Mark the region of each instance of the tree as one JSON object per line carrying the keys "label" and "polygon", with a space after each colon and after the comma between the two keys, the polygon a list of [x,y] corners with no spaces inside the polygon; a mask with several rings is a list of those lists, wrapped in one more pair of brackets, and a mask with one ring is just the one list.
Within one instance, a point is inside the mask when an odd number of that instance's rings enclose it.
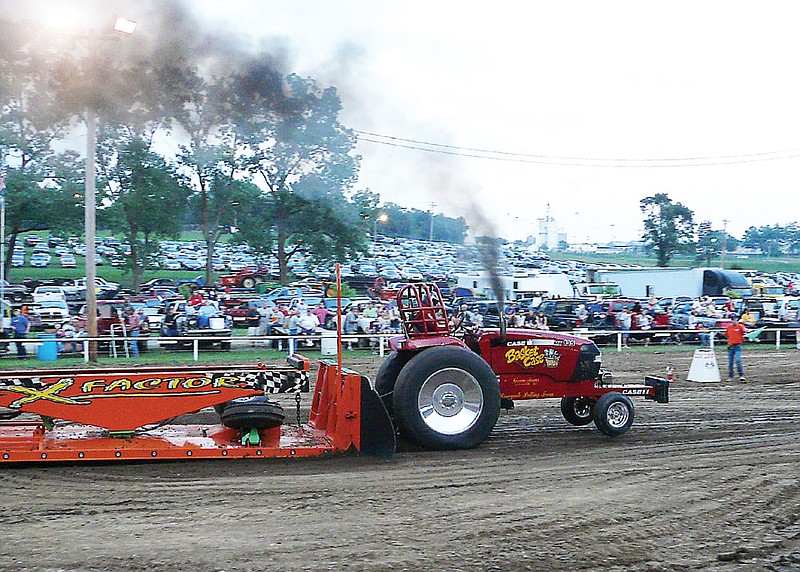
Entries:
{"label": "tree", "polygon": [[6,203],[8,247],[5,272],[9,274],[11,256],[18,234],[28,231],[57,228],[62,230],[76,228],[82,213],[78,199],[82,190],[82,174],[77,155],[71,152],[55,153],[52,143],[63,137],[69,125],[70,115],[60,107],[57,93],[52,80],[56,69],[68,68],[54,45],[35,35],[43,33],[34,25],[24,26],[0,19],[0,126],[0,163],[8,165]]}
{"label": "tree", "polygon": [[[388,222],[383,227],[383,232],[389,236],[412,238],[420,240],[427,240],[430,235],[430,212],[416,209],[403,207],[393,203],[386,203],[381,210],[388,214]],[[463,244],[468,227],[464,219],[460,217],[455,219],[438,214],[434,216],[434,239],[459,244]]]}
{"label": "tree", "polygon": [[295,253],[306,250],[319,260],[352,258],[366,251],[368,223],[364,215],[373,207],[367,195],[357,195],[358,202],[351,201],[348,195],[356,179],[360,157],[354,154],[356,136],[337,121],[341,104],[334,88],[319,89],[313,80],[289,74],[286,78],[287,102],[280,106],[265,104],[236,122],[237,138],[248,145],[243,162],[265,191],[262,202],[252,212],[242,213],[241,238],[260,252],[273,254],[278,259],[281,284],[288,280],[288,262]]}
{"label": "tree", "polygon": [[713,258],[719,256],[721,245],[721,232],[712,230],[710,221],[703,221],[698,226],[697,235],[698,233],[698,240],[696,252],[697,261],[706,265],[710,265]]}
{"label": "tree", "polygon": [[640,207],[645,216],[644,223],[645,232],[643,236],[646,246],[650,247],[656,253],[658,266],[666,267],[673,256],[678,253],[684,252],[693,244],[694,232],[693,212],[681,203],[674,203],[665,193],[658,193],[653,196],[644,198],[640,202]]}
{"label": "tree", "polygon": [[160,239],[178,235],[181,227],[180,220],[176,215],[185,209],[189,192],[188,184],[164,158],[150,150],[148,142],[139,137],[130,138],[126,143],[122,137],[113,140],[113,145],[105,147],[107,153],[104,157],[103,199],[111,205],[100,211],[101,219],[108,229],[122,233],[132,248],[128,264],[133,276],[133,290],[138,292],[149,256],[157,251]]}
{"label": "tree", "polygon": [[760,249],[761,253],[767,256],[777,256],[781,254],[782,244],[788,244],[791,240],[791,232],[785,228],[778,225],[754,227],[748,228],[743,238],[743,245],[748,248]]}

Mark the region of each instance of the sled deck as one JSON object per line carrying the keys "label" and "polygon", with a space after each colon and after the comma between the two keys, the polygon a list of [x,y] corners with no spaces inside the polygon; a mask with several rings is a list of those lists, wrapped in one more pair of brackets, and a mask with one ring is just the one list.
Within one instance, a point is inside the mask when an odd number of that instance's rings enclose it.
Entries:
{"label": "sled deck", "polygon": [[[353,451],[389,459],[395,451],[394,429],[382,402],[365,377],[348,370],[340,370],[335,363],[323,361],[319,366],[308,423],[292,423],[290,414],[281,424],[280,405],[262,398],[271,394],[309,392],[309,362],[306,358],[296,355],[287,358],[288,366],[258,366],[251,368],[223,366],[197,366],[160,368],[59,370],[6,372],[0,375],[0,406],[5,417],[15,417],[0,421],[0,462],[29,462],[310,457]],[[211,425],[185,425],[173,423],[175,417],[213,406],[222,422]],[[226,417],[225,408],[234,404],[238,415]],[[15,419],[25,413],[25,420]]]}

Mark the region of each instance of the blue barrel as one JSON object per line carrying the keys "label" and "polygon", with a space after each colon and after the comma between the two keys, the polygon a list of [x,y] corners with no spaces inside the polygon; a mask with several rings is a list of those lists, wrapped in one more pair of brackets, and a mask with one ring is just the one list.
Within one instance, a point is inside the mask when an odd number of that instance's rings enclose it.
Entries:
{"label": "blue barrel", "polygon": [[57,360],[58,353],[57,349],[56,334],[39,334],[37,338],[48,341],[42,341],[38,347],[37,352],[37,359],[44,361],[53,361]]}

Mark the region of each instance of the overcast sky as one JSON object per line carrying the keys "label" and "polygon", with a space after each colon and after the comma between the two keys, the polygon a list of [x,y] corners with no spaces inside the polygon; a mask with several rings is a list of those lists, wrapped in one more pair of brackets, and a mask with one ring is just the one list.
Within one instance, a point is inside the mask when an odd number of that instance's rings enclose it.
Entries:
{"label": "overcast sky", "polygon": [[391,202],[455,216],[466,215],[473,228],[481,217],[500,235],[512,239],[538,234],[538,219],[549,213],[573,240],[633,240],[642,234],[641,198],[662,192],[693,210],[696,222],[706,220],[738,237],[751,225],[787,224],[800,219],[796,190],[800,163],[800,85],[798,71],[800,3],[715,1],[529,1],[523,2],[316,0],[193,0],[187,3],[210,28],[239,36],[254,46],[279,45],[287,52],[290,70],[338,87],[344,108],[341,118],[346,125],[364,133],[357,149],[363,157],[360,183]]}

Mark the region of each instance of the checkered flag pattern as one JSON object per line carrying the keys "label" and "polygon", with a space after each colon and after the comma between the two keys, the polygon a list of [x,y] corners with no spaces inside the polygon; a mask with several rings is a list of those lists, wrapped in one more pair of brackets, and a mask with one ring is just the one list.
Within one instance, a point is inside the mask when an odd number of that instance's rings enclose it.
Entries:
{"label": "checkered flag pattern", "polygon": [[243,373],[236,371],[214,374],[214,377],[239,377],[239,383],[245,384],[253,389],[265,391],[265,393],[286,393],[309,392],[309,378],[307,372],[295,370],[266,370],[264,371],[255,371]]}
{"label": "checkered flag pattern", "polygon": [[0,379],[0,389],[4,386],[10,386],[23,387],[35,389],[41,389],[45,386],[37,376],[32,378],[10,378]]}
{"label": "checkered flag pattern", "polygon": [[309,392],[309,381],[307,372],[288,370],[290,371],[267,371],[263,372],[265,381],[265,393],[286,393]]}

